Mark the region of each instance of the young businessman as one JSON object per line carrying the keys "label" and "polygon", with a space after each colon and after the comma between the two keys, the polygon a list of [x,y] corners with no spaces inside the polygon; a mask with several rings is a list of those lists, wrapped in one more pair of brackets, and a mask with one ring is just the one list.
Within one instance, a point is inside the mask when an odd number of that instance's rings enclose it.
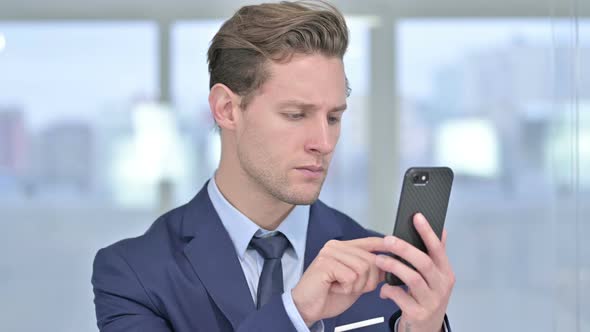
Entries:
{"label": "young businessman", "polygon": [[[92,279],[98,324],[101,331],[332,331],[337,326],[384,316],[385,323],[372,325],[358,331],[434,332],[449,329],[445,314],[454,282],[454,276],[445,252],[444,240],[439,240],[420,214],[413,220],[429,251],[428,255],[399,239],[380,236],[365,229],[345,215],[317,200],[340,133],[340,121],[345,111],[348,88],[342,60],[348,44],[347,28],[341,13],[326,3],[285,3],[244,6],[223,25],[212,41],[208,54],[210,77],[209,108],[220,130],[222,152],[219,168],[192,201],[160,217],[141,237],[124,240],[100,250],[95,259]],[[403,279],[408,288],[381,285],[386,270]],[[394,259],[376,252],[392,252],[416,266],[416,272]]]}

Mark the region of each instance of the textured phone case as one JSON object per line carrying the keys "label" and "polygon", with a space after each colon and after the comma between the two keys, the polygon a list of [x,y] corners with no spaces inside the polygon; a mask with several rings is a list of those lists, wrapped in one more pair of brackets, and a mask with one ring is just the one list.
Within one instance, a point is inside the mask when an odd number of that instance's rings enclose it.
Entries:
{"label": "textured phone case", "polygon": [[[435,232],[440,239],[442,235],[453,179],[453,173],[451,169],[446,167],[414,167],[407,170],[404,176],[395,225],[393,235],[406,241],[421,250],[427,252],[425,245],[413,225],[413,216],[419,212],[424,215]],[[413,175],[417,172],[429,172],[429,181],[425,184],[414,184],[413,179]],[[385,278],[389,284],[396,285],[400,285],[404,283],[394,275],[387,273]],[[399,260],[407,264],[403,259],[396,257]]]}

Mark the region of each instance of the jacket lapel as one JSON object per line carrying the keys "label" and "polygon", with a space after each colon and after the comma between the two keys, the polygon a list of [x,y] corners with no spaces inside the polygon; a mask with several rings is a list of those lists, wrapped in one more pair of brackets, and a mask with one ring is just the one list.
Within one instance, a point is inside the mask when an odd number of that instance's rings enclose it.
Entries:
{"label": "jacket lapel", "polygon": [[[342,229],[340,223],[337,222],[337,217],[332,210],[328,208],[325,204],[318,200],[311,207],[307,234],[306,247],[304,259],[304,270],[307,270],[311,262],[315,259],[326,242],[333,239],[342,239]],[[335,327],[335,318],[324,319],[324,331],[333,331]]]}
{"label": "jacket lapel", "polygon": [[235,330],[242,320],[251,312],[256,309],[245,277],[230,237],[220,220],[209,198],[206,183],[197,196],[188,204],[183,219],[183,235],[188,242],[183,250],[193,269],[216,304],[231,323]]}
{"label": "jacket lapel", "polygon": [[308,227],[304,260],[304,270],[307,270],[310,264],[317,256],[319,252],[326,242],[333,239],[342,239],[342,232],[341,225],[336,220],[337,217],[331,209],[327,207],[324,203],[318,200],[311,207]]}

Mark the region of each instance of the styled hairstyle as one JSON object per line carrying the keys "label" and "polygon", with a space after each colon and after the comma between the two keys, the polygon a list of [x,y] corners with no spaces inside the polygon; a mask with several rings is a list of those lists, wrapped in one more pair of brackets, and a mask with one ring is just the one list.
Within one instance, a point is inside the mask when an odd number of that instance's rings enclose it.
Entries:
{"label": "styled hairstyle", "polygon": [[[343,58],[348,46],[348,29],[342,14],[332,5],[324,1],[302,1],[290,2],[285,1],[278,3],[267,3],[242,7],[224,23],[212,40],[208,52],[208,61],[210,77],[210,88],[220,82],[242,97],[241,108],[245,108],[257,90],[270,76],[267,64],[271,61],[281,62],[288,61],[295,54],[321,54],[325,56]],[[349,90],[347,81],[347,95]]]}

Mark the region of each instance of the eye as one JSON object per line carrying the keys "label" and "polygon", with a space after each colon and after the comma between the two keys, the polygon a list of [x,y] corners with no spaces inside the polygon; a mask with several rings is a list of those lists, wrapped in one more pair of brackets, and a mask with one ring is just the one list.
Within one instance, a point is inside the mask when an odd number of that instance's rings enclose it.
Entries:
{"label": "eye", "polygon": [[341,121],[341,117],[337,116],[329,116],[328,119],[328,123],[331,124],[336,124],[340,122]]}
{"label": "eye", "polygon": [[288,119],[293,120],[298,120],[304,118],[305,114],[303,113],[286,113],[284,114]]}

